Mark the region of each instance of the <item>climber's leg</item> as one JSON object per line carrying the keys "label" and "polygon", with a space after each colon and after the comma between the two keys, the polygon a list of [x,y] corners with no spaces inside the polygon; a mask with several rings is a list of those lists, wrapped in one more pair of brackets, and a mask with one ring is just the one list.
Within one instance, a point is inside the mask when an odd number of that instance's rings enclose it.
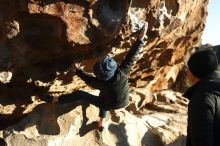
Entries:
{"label": "climber's leg", "polygon": [[101,108],[99,108],[99,117],[104,118],[106,118],[107,111],[105,109]]}
{"label": "climber's leg", "polygon": [[47,95],[45,96],[39,96],[41,100],[48,102],[57,102],[61,104],[69,103],[74,102],[79,100],[83,100],[88,102],[88,103],[92,104],[97,107],[99,108],[99,115],[100,119],[98,123],[98,127],[99,129],[103,129],[103,123],[106,116],[107,111],[104,109],[104,105],[103,100],[101,97],[90,94],[84,91],[79,90],[70,94],[62,95],[59,98]]}
{"label": "climber's leg", "polygon": [[104,108],[103,100],[98,96],[93,95],[81,90],[77,90],[79,91],[76,91],[70,94],[62,95],[58,97],[54,97],[49,95],[38,95],[39,98],[43,101],[51,103],[52,102],[57,102],[61,104],[69,103],[74,102],[79,100],[83,100],[88,102],[99,108]]}
{"label": "climber's leg", "polygon": [[105,127],[103,125],[104,121],[105,117],[106,119],[106,115],[107,111],[101,108],[99,108],[99,116],[100,118],[98,124],[98,129],[102,129],[101,130]]}
{"label": "climber's leg", "polygon": [[76,101],[81,100],[89,102],[89,103],[94,105],[95,106],[99,108],[104,108],[103,106],[103,102],[101,98],[98,96],[96,96],[81,90],[77,90],[79,91],[76,91],[70,94],[62,95],[59,97],[58,102],[62,104],[67,103],[75,102]]}
{"label": "climber's leg", "polygon": [[52,103],[53,101],[53,96],[47,95],[37,95],[37,97],[39,97],[41,101],[44,101],[48,103]]}

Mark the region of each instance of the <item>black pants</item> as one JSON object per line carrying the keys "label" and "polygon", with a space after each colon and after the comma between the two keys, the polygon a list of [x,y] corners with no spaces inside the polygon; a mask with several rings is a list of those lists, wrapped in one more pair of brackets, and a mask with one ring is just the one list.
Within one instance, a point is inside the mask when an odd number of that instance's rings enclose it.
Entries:
{"label": "black pants", "polygon": [[63,95],[58,98],[58,102],[62,104],[65,103],[75,102],[75,101],[79,100],[83,100],[88,102],[99,108],[99,117],[104,118],[106,117],[107,110],[105,110],[104,104],[102,98],[103,97],[96,96],[88,93],[84,91],[79,90],[77,91],[76,91],[70,94]]}

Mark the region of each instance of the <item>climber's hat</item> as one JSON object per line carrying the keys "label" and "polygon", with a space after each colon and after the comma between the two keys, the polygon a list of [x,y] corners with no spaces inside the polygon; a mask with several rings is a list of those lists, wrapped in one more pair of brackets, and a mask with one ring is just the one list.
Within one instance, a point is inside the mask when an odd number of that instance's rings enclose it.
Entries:
{"label": "climber's hat", "polygon": [[105,57],[101,60],[97,62],[94,66],[93,71],[96,77],[100,79],[101,80],[107,81],[108,80],[113,77],[116,69],[117,69],[117,65],[116,61],[112,58],[108,56]]}

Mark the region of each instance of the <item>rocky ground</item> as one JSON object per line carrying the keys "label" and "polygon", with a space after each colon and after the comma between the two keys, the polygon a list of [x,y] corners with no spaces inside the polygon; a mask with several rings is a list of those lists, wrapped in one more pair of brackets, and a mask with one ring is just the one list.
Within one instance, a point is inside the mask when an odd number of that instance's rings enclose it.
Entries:
{"label": "rocky ground", "polygon": [[[171,91],[167,90],[151,95],[146,94],[143,89],[132,89],[130,96],[130,104],[124,109],[109,112],[105,124],[105,128],[102,132],[96,129],[98,117],[98,109],[94,106],[81,102],[60,105],[55,103],[54,104],[39,102],[33,109],[33,111],[20,121],[14,125],[0,131],[0,138],[4,139],[8,146],[81,146],[86,145],[93,146],[97,145],[106,146],[184,146],[185,144],[187,112],[187,100],[182,97],[180,93],[175,93]],[[98,91],[88,91],[96,95]]]}

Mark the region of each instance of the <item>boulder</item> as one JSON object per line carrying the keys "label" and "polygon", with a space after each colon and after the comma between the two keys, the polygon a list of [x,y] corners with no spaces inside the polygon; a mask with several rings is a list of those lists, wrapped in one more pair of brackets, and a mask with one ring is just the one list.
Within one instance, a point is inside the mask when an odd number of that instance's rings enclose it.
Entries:
{"label": "boulder", "polygon": [[[33,109],[31,113],[16,124],[0,131],[0,138],[6,142],[8,146],[79,146],[88,145],[94,146],[98,145],[105,146],[185,146],[186,124],[187,100],[177,94],[170,91],[164,91],[163,94],[158,93],[152,96],[165,97],[166,94],[173,94],[171,99],[177,99],[171,103],[158,99],[157,101],[153,100],[149,96],[145,96],[145,99],[149,99],[148,101],[139,101],[143,106],[133,106],[136,98],[143,98],[143,94],[140,94],[141,89],[133,90],[130,97],[130,104],[125,109],[121,109],[109,112],[105,121],[104,130],[100,131],[97,129],[98,109],[94,106],[84,102],[71,103],[67,104],[45,103],[41,103]],[[96,94],[99,92],[92,90],[94,91],[87,91],[92,94]]]}
{"label": "boulder", "polygon": [[[157,96],[161,91],[165,91],[173,86],[179,73],[182,69],[186,58],[192,47],[200,45],[202,32],[205,26],[208,0],[196,0],[192,1],[180,0],[82,0],[75,1],[71,0],[0,0],[0,129],[3,130],[2,136],[7,143],[29,142],[34,145],[40,141],[42,145],[47,144],[49,139],[53,139],[51,145],[60,139],[68,143],[70,141],[64,139],[69,136],[75,135],[72,131],[75,127],[70,125],[75,121],[69,121],[70,124],[65,125],[65,122],[54,128],[56,136],[50,135],[50,130],[39,128],[44,126],[41,121],[31,120],[32,126],[24,127],[29,123],[27,119],[33,116],[41,118],[46,117],[54,119],[65,115],[41,113],[38,112],[45,109],[49,104],[37,106],[41,102],[35,98],[37,94],[48,94],[56,96],[69,93],[78,89],[91,90],[85,83],[76,76],[72,69],[73,63],[80,63],[85,66],[87,72],[92,73],[93,66],[97,60],[108,54],[113,57],[120,64],[129,49],[136,40],[138,33],[144,22],[148,22],[149,26],[143,47],[139,54],[139,58],[132,69],[129,79],[130,85],[135,89],[133,94],[137,97],[123,112],[129,115],[138,114],[140,110],[144,110],[147,103],[152,102],[150,108],[156,109],[155,114],[162,111],[161,106],[159,101],[170,104],[179,99],[169,97],[174,94],[167,93],[162,96]],[[129,123],[123,122],[118,122],[116,128],[120,128],[123,134],[129,126]],[[71,112],[67,112],[68,116],[78,117],[74,113],[78,109],[81,114],[81,105]],[[126,135],[118,143],[132,144],[132,140],[126,140]],[[57,134],[58,129],[67,126],[61,135]],[[62,110],[62,106],[58,105],[49,105],[49,108],[55,106],[57,110]],[[177,110],[179,108],[171,107],[164,111],[173,113],[173,109]],[[148,128],[138,135],[142,138],[150,126],[147,124]],[[27,137],[21,134],[25,130],[31,131]],[[134,116],[135,121],[139,121],[141,118]],[[4,132],[6,131],[15,128],[14,132]],[[92,135],[94,139],[101,137],[101,136]],[[173,143],[172,139],[165,143]],[[112,127],[114,132],[115,127],[115,122]],[[92,115],[87,115],[90,120]],[[117,133],[116,138],[119,134],[121,138],[121,133]],[[80,121],[77,127],[80,128]],[[78,116],[80,120],[83,116]],[[17,130],[17,126],[22,128]],[[26,138],[31,135],[31,139]],[[115,115],[122,113],[116,112]],[[38,136],[39,132],[43,135]],[[157,129],[157,133],[161,133]],[[113,143],[117,143],[115,139]],[[37,140],[38,137],[42,140]],[[21,136],[19,139],[15,138]]]}

